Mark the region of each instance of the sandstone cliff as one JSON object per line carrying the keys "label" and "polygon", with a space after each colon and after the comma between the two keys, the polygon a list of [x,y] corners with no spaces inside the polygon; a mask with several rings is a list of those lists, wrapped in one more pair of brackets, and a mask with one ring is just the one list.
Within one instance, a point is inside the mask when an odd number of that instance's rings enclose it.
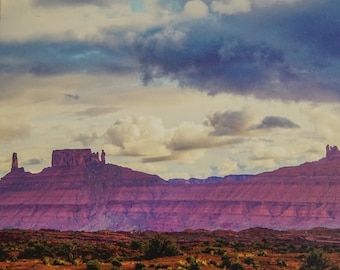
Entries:
{"label": "sandstone cliff", "polygon": [[254,176],[230,176],[222,179],[211,178],[204,182],[175,180],[168,182],[157,176],[134,171],[129,169],[99,161],[98,154],[91,153],[91,149],[71,150],[53,151],[52,166],[37,174],[32,174],[19,168],[13,168],[0,182],[0,228],[11,228],[34,229],[46,228],[62,230],[77,230],[94,231],[105,229],[129,231],[134,230],[179,231],[186,229],[227,229],[240,230],[252,227],[264,227],[276,229],[305,229],[322,226],[337,229],[340,225],[340,159],[334,154],[330,154],[325,158],[315,162],[306,163],[299,166],[283,168]]}

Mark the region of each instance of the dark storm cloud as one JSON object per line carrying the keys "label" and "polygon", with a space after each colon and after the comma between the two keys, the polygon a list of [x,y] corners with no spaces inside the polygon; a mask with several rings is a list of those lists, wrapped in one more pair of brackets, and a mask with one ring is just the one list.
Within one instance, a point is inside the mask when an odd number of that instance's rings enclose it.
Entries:
{"label": "dark storm cloud", "polygon": [[145,33],[138,38],[135,44],[134,53],[141,63],[143,71],[142,81],[146,84],[154,79],[166,77],[176,80],[183,86],[191,86],[199,88],[213,94],[222,91],[234,91],[244,93],[250,93],[255,90],[270,84],[273,79],[277,77],[285,79],[294,79],[294,75],[285,64],[283,52],[260,42],[249,42],[240,37],[227,34],[224,28],[220,25],[211,24],[205,20],[191,25],[178,26],[177,30],[169,29],[155,29]]}
{"label": "dark storm cloud", "polygon": [[[339,0],[311,1],[304,0],[292,5],[273,5],[263,8],[255,8],[249,13],[230,16],[211,13],[204,19],[175,23],[150,29],[140,33],[135,33],[136,37],[133,42],[123,38],[126,29],[102,29],[103,41],[93,42],[55,42],[33,41],[25,43],[0,43],[0,73],[29,73],[39,76],[47,76],[72,73],[95,74],[105,73],[136,72],[137,64],[141,75],[141,81],[146,85],[154,81],[173,80],[181,86],[194,88],[212,94],[225,92],[243,95],[250,95],[262,98],[274,98],[298,100],[338,100],[340,96],[340,58],[340,4]],[[88,4],[105,5],[110,2],[105,0],[51,1],[34,0],[35,5],[46,6],[72,4],[70,5]],[[182,12],[185,1],[159,1],[162,7],[173,12]]]}
{"label": "dark storm cloud", "polygon": [[292,121],[284,117],[272,116],[268,116],[264,118],[261,123],[254,127],[256,129],[262,129],[279,128],[283,128],[290,129],[297,128],[301,127]]}
{"label": "dark storm cloud", "polygon": [[207,116],[208,120],[207,119],[206,124],[211,126],[214,128],[213,135],[219,136],[230,135],[239,135],[244,133],[248,129],[250,120],[248,113],[241,111],[228,111],[224,112],[217,112],[211,115]]}
{"label": "dark storm cloud", "polygon": [[273,6],[266,8],[258,9],[246,14],[231,16],[221,16],[217,18],[179,24],[166,28],[152,29],[140,35],[136,41],[133,53],[139,60],[143,74],[142,81],[146,84],[161,78],[169,78],[184,86],[197,88],[212,94],[223,92],[229,92],[243,95],[248,94],[266,98],[325,100],[338,99],[340,84],[338,77],[340,70],[339,66],[340,38],[340,2],[330,1],[302,1],[292,6]]}
{"label": "dark storm cloud", "polygon": [[37,6],[46,7],[53,7],[67,5],[71,6],[80,5],[90,5],[103,6],[107,6],[111,4],[113,2],[110,0],[56,0],[33,0],[33,5]]}

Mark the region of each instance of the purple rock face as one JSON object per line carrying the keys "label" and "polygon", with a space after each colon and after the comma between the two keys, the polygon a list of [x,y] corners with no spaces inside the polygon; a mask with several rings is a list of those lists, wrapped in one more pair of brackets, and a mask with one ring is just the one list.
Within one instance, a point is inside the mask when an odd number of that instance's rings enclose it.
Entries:
{"label": "purple rock face", "polygon": [[275,229],[307,229],[320,226],[338,229],[340,221],[340,158],[327,158],[293,167],[282,168],[275,171],[252,176],[242,177],[242,182],[235,176],[228,176],[223,179],[204,181],[174,181],[170,183],[156,176],[101,162],[90,149],[68,149],[54,151],[52,157],[52,166],[35,175],[20,169],[13,170],[0,180],[0,228],[5,228],[75,230],[94,231],[105,229],[117,231],[145,230],[168,231],[179,231],[187,229],[227,229],[240,230],[252,227],[265,227]]}

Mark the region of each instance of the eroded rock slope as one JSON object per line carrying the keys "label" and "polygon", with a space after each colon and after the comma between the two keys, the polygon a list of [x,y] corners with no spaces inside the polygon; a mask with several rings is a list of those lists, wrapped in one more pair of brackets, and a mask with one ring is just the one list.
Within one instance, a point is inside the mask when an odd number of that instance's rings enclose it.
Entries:
{"label": "eroded rock slope", "polygon": [[90,149],[69,149],[53,151],[52,166],[35,175],[15,166],[0,182],[0,228],[40,229],[45,228],[61,230],[76,230],[95,231],[105,229],[117,231],[146,230],[169,231],[179,231],[187,229],[206,229],[210,230],[223,229],[241,230],[253,227],[263,227],[275,229],[304,229],[319,227],[340,228],[340,160],[335,153],[320,160],[293,167],[282,168],[275,171],[252,176],[228,176],[223,179],[210,179],[204,182],[178,180],[167,182],[159,177],[111,164],[105,164],[105,155],[99,160],[98,154],[91,153]]}

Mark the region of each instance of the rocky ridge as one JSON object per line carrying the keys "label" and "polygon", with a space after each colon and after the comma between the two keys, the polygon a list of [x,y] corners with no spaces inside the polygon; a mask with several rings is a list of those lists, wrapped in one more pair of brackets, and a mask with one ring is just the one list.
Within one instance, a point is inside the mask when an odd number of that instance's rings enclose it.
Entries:
{"label": "rocky ridge", "polygon": [[29,173],[18,167],[17,154],[13,155],[12,170],[0,180],[0,228],[73,230],[96,231],[106,229],[117,231],[148,230],[165,231],[181,231],[187,229],[206,229],[211,230],[224,229],[241,230],[253,227],[264,227],[274,229],[306,229],[317,227],[339,228],[340,222],[340,151],[335,147],[326,147],[326,157],[318,161],[310,162],[293,167],[288,167],[252,176],[227,176],[223,178],[210,178],[200,183],[198,179],[184,180],[177,179],[168,182],[157,176],[131,170],[131,169],[105,163],[105,155],[103,151],[100,160],[98,153],[91,153],[91,149],[76,149],[54,150],[52,156],[52,166],[36,174]]}

